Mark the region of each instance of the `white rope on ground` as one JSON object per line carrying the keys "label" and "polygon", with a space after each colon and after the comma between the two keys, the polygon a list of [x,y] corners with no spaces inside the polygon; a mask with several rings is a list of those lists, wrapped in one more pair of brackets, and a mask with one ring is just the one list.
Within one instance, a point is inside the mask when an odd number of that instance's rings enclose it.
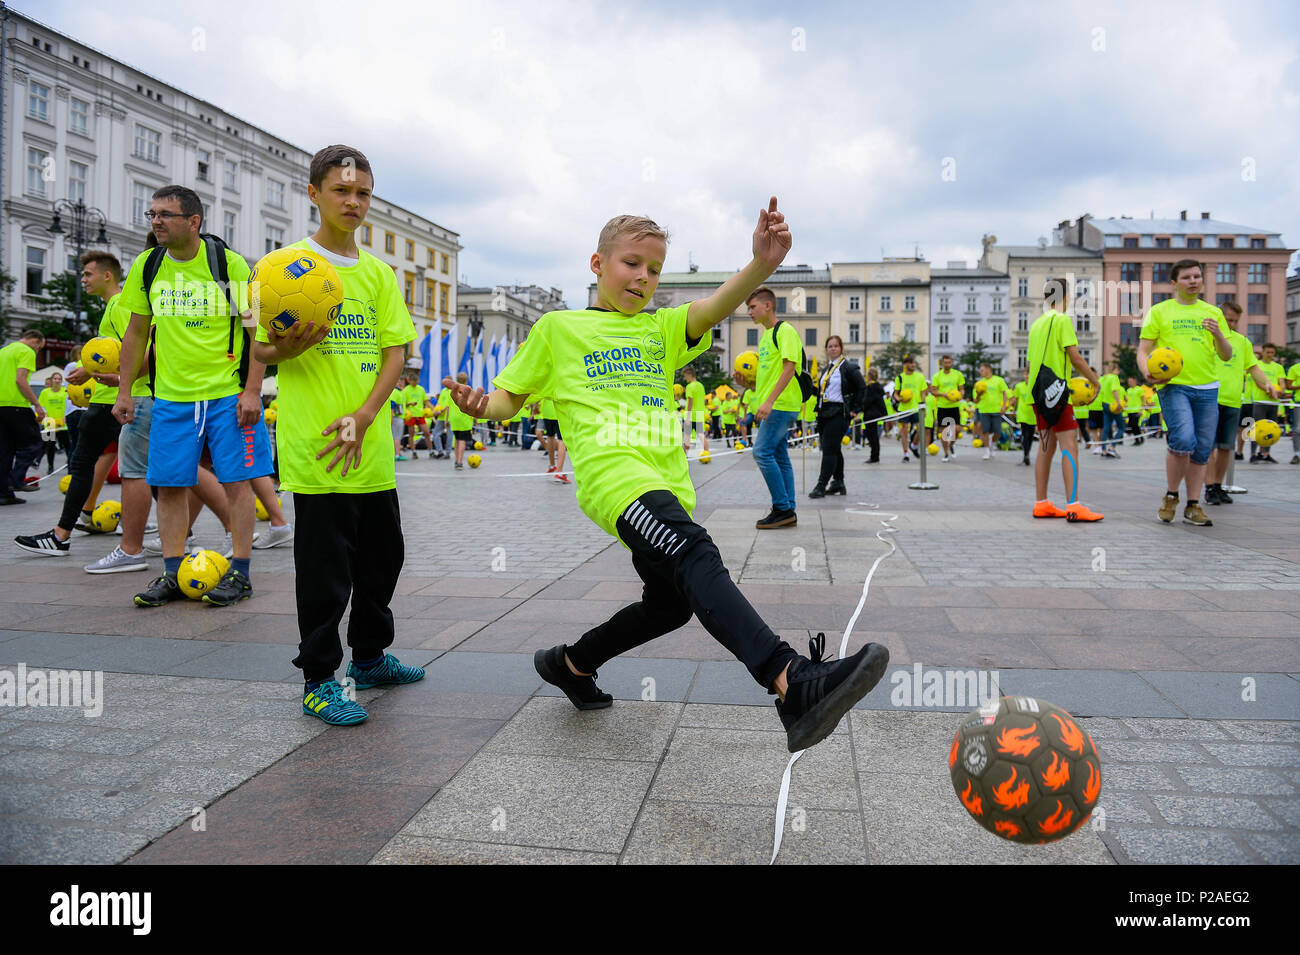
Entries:
{"label": "white rope on ground", "polygon": [[[844,660],[852,630],[862,611],[868,596],[870,584],[880,563],[897,551],[896,542],[882,535],[897,533],[898,528],[891,523],[898,518],[898,514],[885,514],[875,509],[877,505],[865,502],[858,502],[858,507],[872,508],[874,510],[860,510],[853,508],[845,508],[845,513],[880,517],[881,529],[877,531],[875,538],[890,545],[890,550],[876,558],[866,576],[859,601],[843,633],[837,659]],[[777,802],[773,852],[769,864],[775,863],[782,843],[785,811],[787,803],[793,765],[806,750],[800,750],[791,756],[783,773]]]}

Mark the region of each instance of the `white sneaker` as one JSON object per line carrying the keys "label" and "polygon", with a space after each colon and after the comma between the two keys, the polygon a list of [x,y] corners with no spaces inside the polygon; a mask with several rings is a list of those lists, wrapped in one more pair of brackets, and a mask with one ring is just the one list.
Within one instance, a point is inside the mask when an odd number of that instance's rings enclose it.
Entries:
{"label": "white sneaker", "polygon": [[126,554],[119,546],[100,560],[85,566],[84,571],[90,574],[106,574],[122,572],[147,570],[148,564],[144,553],[132,556]]}
{"label": "white sneaker", "polygon": [[[221,553],[227,559],[232,559],[234,550],[232,534],[228,531],[224,536]],[[261,537],[260,532],[255,531],[253,535],[252,542],[253,546],[256,546]],[[189,541],[187,541],[187,548],[188,550]]]}
{"label": "white sneaker", "polygon": [[1091,449],[1091,453],[1098,455],[1102,454],[1102,449],[1100,445],[1095,446]]}
{"label": "white sneaker", "polygon": [[270,527],[268,534],[263,540],[260,535],[255,533],[253,548],[258,549],[270,549],[290,541],[295,537],[292,524],[287,523],[278,527],[274,526]]}
{"label": "white sneaker", "polygon": [[983,456],[983,460],[990,460],[991,456],[991,449],[985,449]]}
{"label": "white sneaker", "polygon": [[[163,555],[163,546],[159,534],[151,537],[145,537],[143,544],[143,550],[145,554],[159,555]],[[191,552],[198,549],[195,535],[191,534],[187,538],[185,545],[185,549],[187,553]]]}

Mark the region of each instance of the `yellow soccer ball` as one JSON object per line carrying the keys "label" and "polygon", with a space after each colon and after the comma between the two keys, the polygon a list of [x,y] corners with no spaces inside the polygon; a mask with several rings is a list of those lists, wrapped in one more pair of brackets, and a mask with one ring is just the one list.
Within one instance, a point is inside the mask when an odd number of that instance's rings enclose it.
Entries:
{"label": "yellow soccer ball", "polygon": [[1278,442],[1281,436],[1280,426],[1273,420],[1266,419],[1257,421],[1254,426],[1254,441],[1261,446],[1270,447]]}
{"label": "yellow soccer ball", "polygon": [[734,447],[736,451],[743,452],[746,448],[746,444],[742,441],[736,441]]}
{"label": "yellow soccer ball", "polygon": [[979,448],[983,447],[983,441],[978,438],[973,440],[972,444],[974,448]]}
{"label": "yellow soccer ball", "polygon": [[217,585],[224,573],[221,565],[229,566],[223,557],[211,551],[201,551],[184,556],[177,574],[177,581],[182,591],[191,599],[198,600]]}
{"label": "yellow soccer ball", "polygon": [[898,400],[903,403],[907,403],[913,400],[913,391],[909,388],[902,388],[898,395]]}
{"label": "yellow soccer ball", "polygon": [[309,249],[297,248],[282,248],[266,254],[252,270],[249,281],[251,308],[261,325],[282,335],[301,320],[315,325],[331,325],[339,316],[343,300],[343,285],[335,269],[324,257]]}
{"label": "yellow soccer ball", "polygon": [[[269,521],[270,518],[269,513],[261,501],[261,500],[255,497],[255,515],[257,520],[262,521]],[[276,497],[277,504],[281,503],[281,497]]]}
{"label": "yellow soccer ball", "polygon": [[983,395],[987,390],[988,385],[984,379],[976,382],[974,390],[977,395]]}
{"label": "yellow soccer ball", "polygon": [[93,378],[80,385],[68,385],[68,397],[75,406],[83,408],[88,407],[91,397],[95,390],[97,384]]}
{"label": "yellow soccer ball", "polygon": [[475,441],[473,447],[475,451],[480,451],[484,449],[484,446],[481,441]]}
{"label": "yellow soccer ball", "polygon": [[1169,381],[1176,377],[1181,371],[1183,367],[1183,360],[1181,355],[1177,350],[1166,347],[1155,348],[1150,354],[1147,363],[1147,371],[1151,378],[1161,381]]}
{"label": "yellow soccer ball", "polygon": [[679,398],[683,397],[684,393],[684,387],[680,384],[673,384],[673,393],[675,398]]}
{"label": "yellow soccer ball", "polygon": [[747,378],[753,378],[756,373],[758,365],[758,354],[752,351],[746,351],[737,356],[734,362],[734,370],[738,373]]}
{"label": "yellow soccer ball", "polygon": [[1069,385],[1071,405],[1082,406],[1090,404],[1096,398],[1096,390],[1089,380],[1080,376],[1076,376],[1070,379]]}
{"label": "yellow soccer ball", "polygon": [[61,493],[66,494],[70,485],[71,479],[70,475],[65,474],[58,482],[58,487]]}
{"label": "yellow soccer ball", "polygon": [[957,401],[961,399],[962,395],[961,391],[955,388],[949,390],[946,394],[946,398],[950,401]]}
{"label": "yellow soccer ball", "polygon": [[699,460],[701,464],[706,464],[711,462],[711,455],[708,451],[704,451],[700,453]]}
{"label": "yellow soccer ball", "polygon": [[90,523],[96,530],[106,533],[114,531],[117,527],[121,517],[121,507],[120,502],[111,500],[101,502],[94,508]]}
{"label": "yellow soccer ball", "polygon": [[116,339],[105,336],[91,338],[83,347],[81,354],[81,361],[88,373],[115,374],[119,372],[121,343]]}
{"label": "yellow soccer ball", "polygon": [[264,413],[264,421],[267,426],[276,425],[278,418],[278,413],[276,409],[267,408]]}
{"label": "yellow soccer ball", "polygon": [[477,454],[471,454],[466,459],[466,463],[472,468],[478,468],[482,462],[481,456]]}
{"label": "yellow soccer ball", "polygon": [[1116,402],[1112,402],[1109,406],[1109,409],[1112,413],[1117,415],[1122,413],[1123,410],[1120,404]]}
{"label": "yellow soccer ball", "polygon": [[440,416],[446,410],[445,406],[440,404],[434,406],[432,410],[434,418]]}
{"label": "yellow soccer ball", "polygon": [[937,455],[939,452],[939,447],[936,443],[932,443],[927,446],[927,450],[930,455]]}
{"label": "yellow soccer ball", "polygon": [[851,439],[848,435],[844,435],[842,439],[842,446],[849,446],[851,443]]}

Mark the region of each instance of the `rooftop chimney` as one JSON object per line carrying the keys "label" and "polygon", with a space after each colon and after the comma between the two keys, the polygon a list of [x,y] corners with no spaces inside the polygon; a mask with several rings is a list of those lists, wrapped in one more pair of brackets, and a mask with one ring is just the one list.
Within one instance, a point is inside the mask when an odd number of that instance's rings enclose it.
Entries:
{"label": "rooftop chimney", "polygon": [[1206,211],[1202,211],[1201,216],[1202,220],[1209,220],[1211,217],[1211,213]]}
{"label": "rooftop chimney", "polygon": [[1180,213],[1180,219],[1186,222],[1187,216],[1187,211],[1183,209]]}

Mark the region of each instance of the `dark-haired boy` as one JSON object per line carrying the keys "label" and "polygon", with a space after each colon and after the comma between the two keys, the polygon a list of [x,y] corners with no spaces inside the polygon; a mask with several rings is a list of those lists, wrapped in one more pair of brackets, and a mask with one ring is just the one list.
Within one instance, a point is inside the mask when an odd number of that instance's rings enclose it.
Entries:
{"label": "dark-haired boy", "polygon": [[533,662],[542,678],[563,690],[578,709],[606,708],[613,700],[595,685],[596,669],[609,659],[681,627],[694,614],[715,638],[745,664],[757,682],[780,699],[777,706],[791,752],[806,748],[830,735],[840,718],[882,677],[889,657],[886,648],[869,643],[851,657],[831,663],[801,657],[766,625],[735,586],[706,530],[690,520],[696,499],[681,441],[672,388],[673,373],[709,347],[712,327],[730,316],[780,264],[792,242],[775,196],[758,217],[751,262],[706,299],[646,313],[666,258],[667,234],[649,219],[622,215],[606,224],[589,265],[597,277],[597,303],[585,309],[543,314],[508,367],[496,377],[492,394],[444,379],[459,407],[477,417],[510,417],[532,393],[552,396],[572,454],[580,507],[590,518],[631,550],[633,564],[644,583],[643,598],[588,632],[575,644],[537,651]]}
{"label": "dark-haired boy", "polygon": [[[373,178],[368,160],[353,147],[337,145],[322,149],[311,160],[308,196],[320,211],[320,228],[293,246],[314,251],[334,265],[343,283],[344,299],[338,318],[330,327],[296,323],[283,336],[259,324],[253,354],[259,361],[279,364],[277,379],[281,409],[276,435],[283,488],[293,492],[297,527],[294,548],[300,645],[294,663],[304,674],[303,712],[335,725],[355,725],[369,715],[333,677],[344,656],[337,627],[351,602],[347,640],[353,654],[346,675],[359,688],[415,682],[425,677],[422,668],[403,665],[386,650],[394,640],[394,621],[389,606],[404,558],[389,418],[390,399],[404,363],[405,345],[415,338],[415,330],[392,269],[357,246],[354,233],[364,220],[372,198]],[[353,334],[332,336],[329,330],[347,328]],[[370,335],[355,334],[363,326]]]}

